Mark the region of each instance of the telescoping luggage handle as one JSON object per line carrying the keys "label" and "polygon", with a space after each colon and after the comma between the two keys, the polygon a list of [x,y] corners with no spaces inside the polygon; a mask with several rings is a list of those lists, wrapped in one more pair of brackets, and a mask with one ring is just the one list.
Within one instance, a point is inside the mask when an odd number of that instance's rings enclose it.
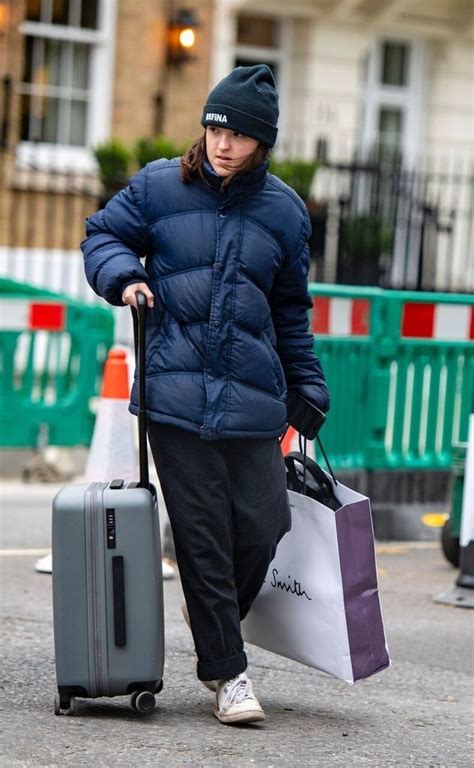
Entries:
{"label": "telescoping luggage handle", "polygon": [[139,447],[139,487],[150,489],[147,447],[147,431],[146,398],[145,359],[145,328],[147,301],[145,294],[139,291],[135,293],[138,310],[131,306],[133,321],[136,365],[138,369],[138,425]]}

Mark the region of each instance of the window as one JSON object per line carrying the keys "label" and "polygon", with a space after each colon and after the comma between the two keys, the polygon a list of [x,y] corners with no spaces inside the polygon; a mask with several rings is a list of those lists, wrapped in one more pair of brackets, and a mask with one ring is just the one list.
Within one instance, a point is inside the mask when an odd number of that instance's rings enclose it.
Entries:
{"label": "window", "polygon": [[20,135],[19,156],[26,150],[29,144],[34,143],[37,150],[36,158],[40,160],[48,147],[50,159],[54,148],[56,156],[75,158],[75,168],[81,156],[86,163],[90,155],[89,148],[107,136],[111,94],[112,32],[116,0],[26,0],[25,20],[20,28],[24,35],[24,51],[22,80],[18,88],[20,95]]}
{"label": "window", "polygon": [[379,108],[378,121],[378,142],[380,146],[389,151],[399,151],[401,144],[403,129],[403,112],[401,108],[385,107],[383,106]]}
{"label": "window", "polygon": [[22,87],[21,110],[21,139],[69,145],[85,146],[87,142],[86,129],[86,119],[89,97],[90,45],[31,36],[26,36],[25,41],[25,63]]}
{"label": "window", "polygon": [[98,6],[98,0],[27,0],[26,5],[26,13],[25,18],[28,20],[63,25],[69,25],[78,27],[95,29],[97,28]]}
{"label": "window", "polygon": [[262,17],[242,14],[237,17],[237,35],[235,53],[234,66],[251,66],[256,64],[265,63],[271,68],[277,84],[280,76],[280,67],[282,55],[281,46],[281,20],[276,18],[266,16]]}
{"label": "window", "polygon": [[286,139],[287,128],[288,102],[290,91],[289,74],[293,43],[293,20],[286,14],[282,16],[246,11],[238,12],[234,3],[230,3],[226,0],[219,0],[215,5],[213,53],[211,57],[211,83],[218,83],[234,66],[249,66],[264,63],[271,67],[278,89],[280,114],[278,140],[275,152],[280,152]]}
{"label": "window", "polygon": [[417,41],[384,40],[378,43],[364,68],[365,92],[362,133],[362,148],[365,155],[374,155],[381,161],[403,161],[409,165],[413,163],[420,149],[422,130],[422,115],[423,59],[424,55],[422,43]]}
{"label": "window", "polygon": [[408,44],[401,44],[385,42],[382,48],[382,68],[380,82],[384,85],[389,85],[403,87],[408,86],[408,71],[409,49]]}
{"label": "window", "polygon": [[237,21],[237,43],[243,45],[251,45],[270,48],[277,48],[279,44],[279,23],[275,18],[267,17],[259,17],[240,15]]}

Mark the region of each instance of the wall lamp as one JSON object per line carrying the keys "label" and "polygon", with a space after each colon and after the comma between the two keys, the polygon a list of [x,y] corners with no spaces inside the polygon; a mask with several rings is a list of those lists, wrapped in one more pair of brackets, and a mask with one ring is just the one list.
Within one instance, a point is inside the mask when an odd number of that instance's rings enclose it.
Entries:
{"label": "wall lamp", "polygon": [[182,63],[193,58],[196,42],[196,30],[200,25],[197,17],[193,11],[183,9],[176,12],[169,22],[168,29],[168,58],[171,63]]}

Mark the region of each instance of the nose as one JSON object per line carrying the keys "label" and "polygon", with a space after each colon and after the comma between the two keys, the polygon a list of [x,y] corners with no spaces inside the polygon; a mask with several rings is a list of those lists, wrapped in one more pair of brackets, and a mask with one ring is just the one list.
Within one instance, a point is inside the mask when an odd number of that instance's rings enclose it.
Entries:
{"label": "nose", "polygon": [[218,145],[218,149],[220,150],[224,150],[230,148],[230,144],[228,135],[222,132],[219,137]]}

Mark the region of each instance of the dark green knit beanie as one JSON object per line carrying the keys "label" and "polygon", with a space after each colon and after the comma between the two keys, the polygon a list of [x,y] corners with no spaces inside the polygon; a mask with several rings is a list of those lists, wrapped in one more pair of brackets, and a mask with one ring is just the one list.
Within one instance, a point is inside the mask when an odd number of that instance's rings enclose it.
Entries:
{"label": "dark green knit beanie", "polygon": [[210,93],[204,108],[201,122],[202,126],[215,125],[242,133],[257,140],[267,146],[272,147],[275,143],[277,135],[277,125],[279,112],[278,103],[278,97],[272,72],[267,65],[262,64],[249,67],[237,67],[226,77],[218,83]]}

